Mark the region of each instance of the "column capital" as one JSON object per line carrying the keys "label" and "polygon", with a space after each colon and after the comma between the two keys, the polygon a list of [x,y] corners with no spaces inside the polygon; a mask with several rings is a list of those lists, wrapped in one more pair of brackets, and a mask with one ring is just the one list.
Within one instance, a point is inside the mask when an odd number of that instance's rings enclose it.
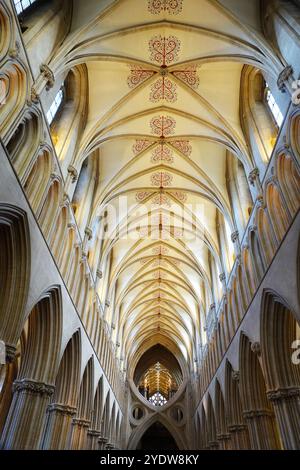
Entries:
{"label": "column capital", "polygon": [[246,424],[233,424],[229,426],[228,425],[228,430],[231,432],[238,432],[243,431],[247,428]]}
{"label": "column capital", "polygon": [[100,440],[101,436],[101,432],[97,430],[93,429],[89,429],[87,434],[92,437],[98,437]]}
{"label": "column capital", "polygon": [[5,343],[5,347],[6,361],[8,363],[10,363],[14,361],[16,353],[16,347],[12,345]]}
{"label": "column capital", "polygon": [[267,397],[271,402],[275,402],[292,398],[296,397],[300,397],[300,388],[298,387],[288,387],[286,388],[280,388],[273,390],[269,390],[267,393]]}
{"label": "column capital", "polygon": [[273,412],[271,410],[265,409],[261,409],[257,410],[246,410],[242,412],[244,418],[247,419],[252,419],[262,417],[271,417],[273,416]]}
{"label": "column capital", "polygon": [[230,434],[228,433],[219,433],[221,434],[217,434],[217,440],[221,441],[226,440],[230,440],[231,438]]}
{"label": "column capital", "polygon": [[72,421],[72,424],[81,427],[89,428],[91,422],[92,421],[81,418],[77,418],[75,416]]}
{"label": "column capital", "polygon": [[73,406],[56,403],[53,403],[48,406],[47,410],[49,413],[54,412],[56,412],[66,416],[73,416],[76,414],[77,410],[77,408]]}
{"label": "column capital", "polygon": [[33,380],[27,379],[23,379],[19,380],[16,380],[13,384],[13,392],[27,393],[34,394],[50,396],[52,396],[55,390],[55,386],[53,385],[47,384],[43,382],[38,382]]}

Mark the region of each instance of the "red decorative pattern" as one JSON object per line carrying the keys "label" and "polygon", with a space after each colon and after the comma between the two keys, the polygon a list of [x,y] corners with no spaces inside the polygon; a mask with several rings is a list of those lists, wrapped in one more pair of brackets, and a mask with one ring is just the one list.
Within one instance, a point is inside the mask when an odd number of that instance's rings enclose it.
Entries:
{"label": "red decorative pattern", "polygon": [[197,66],[192,65],[183,70],[173,71],[173,75],[190,87],[195,90],[198,88],[199,84],[199,78],[197,74]]}
{"label": "red decorative pattern", "polygon": [[138,193],[137,191],[135,198],[136,196],[136,201],[138,202],[142,202],[146,199],[152,194],[151,192],[143,191],[139,191]]}
{"label": "red decorative pattern", "polygon": [[151,162],[155,164],[155,163],[159,163],[162,162],[172,164],[174,161],[173,154],[172,150],[165,145],[166,144],[162,144],[157,147],[156,147],[152,153]]}
{"label": "red decorative pattern", "polygon": [[149,42],[150,60],[157,63],[162,67],[166,67],[166,66],[171,64],[178,59],[178,54],[180,50],[181,42],[177,37],[173,36],[165,37],[159,35],[153,37]]}
{"label": "red decorative pattern", "polygon": [[169,116],[158,116],[151,119],[150,125],[152,133],[160,137],[165,137],[174,134],[176,123],[175,119]]}
{"label": "red decorative pattern", "polygon": [[136,142],[133,146],[132,149],[134,154],[136,155],[147,149],[150,145],[151,147],[152,142],[151,142],[147,140],[136,140]]}
{"label": "red decorative pattern", "polygon": [[161,246],[157,246],[152,249],[152,253],[155,255],[167,255],[169,251],[167,247]]}
{"label": "red decorative pattern", "polygon": [[167,273],[159,271],[157,271],[152,274],[152,277],[157,280],[160,279],[166,279],[167,277]]}
{"label": "red decorative pattern", "polygon": [[187,140],[174,140],[176,141],[171,141],[170,144],[178,150],[187,157],[188,157],[191,155],[192,151],[192,147],[189,141]]}
{"label": "red decorative pattern", "polygon": [[181,202],[184,203],[187,201],[187,194],[185,192],[177,190],[178,191],[172,191],[170,194]]}
{"label": "red decorative pattern", "polygon": [[151,202],[156,205],[162,206],[165,205],[169,207],[171,206],[171,202],[169,198],[164,194],[158,194],[153,198]]}
{"label": "red decorative pattern", "polygon": [[152,186],[158,187],[162,188],[170,186],[172,184],[173,176],[165,172],[157,172],[151,175],[151,182]]}
{"label": "red decorative pattern", "polygon": [[134,88],[147,80],[155,74],[155,72],[150,70],[144,69],[141,66],[137,65],[131,65],[130,68],[131,72],[127,80],[127,83],[129,87],[133,89]]}
{"label": "red decorative pattern", "polygon": [[160,14],[161,12],[165,12],[171,14],[177,15],[178,14],[182,11],[183,5],[183,0],[148,0],[148,11],[153,14]]}
{"label": "red decorative pattern", "polygon": [[168,102],[175,102],[177,99],[177,91],[176,93],[177,86],[169,79],[165,77],[163,77],[159,79],[151,86],[150,99],[151,102],[157,102],[161,100],[165,100]]}

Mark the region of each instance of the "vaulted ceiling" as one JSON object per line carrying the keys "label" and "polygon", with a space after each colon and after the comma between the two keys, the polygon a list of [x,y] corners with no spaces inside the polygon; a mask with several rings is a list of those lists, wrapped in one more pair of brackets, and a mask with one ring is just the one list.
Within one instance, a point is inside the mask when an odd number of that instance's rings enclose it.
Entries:
{"label": "vaulted ceiling", "polygon": [[254,168],[240,124],[240,87],[241,71],[244,64],[250,64],[275,75],[276,61],[260,33],[259,1],[159,0],[125,0],[85,2],[75,0],[72,31],[55,68],[70,68],[82,63],[86,63],[89,80],[89,110],[87,124],[77,157],[81,162],[97,149],[100,163],[100,180],[94,203],[94,213],[99,214],[109,207],[116,209],[116,217],[108,209],[106,238],[103,247],[103,265],[111,258],[108,299],[114,297],[114,316],[119,315],[117,340],[121,342],[121,354],[128,358],[156,343],[177,345],[186,359],[191,359],[200,327],[200,309],[206,311],[211,300],[208,296],[212,283],[211,259],[215,263],[217,275],[222,272],[216,214],[225,219],[229,235],[234,229],[232,208],[226,181],[226,162],[228,158],[239,158],[247,172]]}

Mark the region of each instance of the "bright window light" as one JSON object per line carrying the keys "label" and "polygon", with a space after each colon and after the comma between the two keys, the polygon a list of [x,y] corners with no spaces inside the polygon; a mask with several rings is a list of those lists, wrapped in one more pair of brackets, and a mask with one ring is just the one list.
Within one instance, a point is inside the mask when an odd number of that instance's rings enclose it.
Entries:
{"label": "bright window light", "polygon": [[158,391],[149,398],[149,402],[155,406],[162,406],[167,403],[167,401],[163,395],[159,392]]}
{"label": "bright window light", "polygon": [[274,97],[271,92],[267,84],[266,85],[267,92],[266,96],[266,100],[269,108],[278,126],[281,127],[284,118],[276,102]]}
{"label": "bright window light", "polygon": [[34,3],[35,3],[36,0],[14,0],[15,7],[18,15],[21,13]]}
{"label": "bright window light", "polygon": [[64,95],[62,87],[58,92],[46,115],[49,125],[51,124],[62,102]]}

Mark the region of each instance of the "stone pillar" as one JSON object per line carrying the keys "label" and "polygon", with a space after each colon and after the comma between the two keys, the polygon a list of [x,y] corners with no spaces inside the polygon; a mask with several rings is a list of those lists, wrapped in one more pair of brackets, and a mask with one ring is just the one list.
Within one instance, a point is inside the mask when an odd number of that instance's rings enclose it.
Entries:
{"label": "stone pillar", "polygon": [[231,435],[232,447],[233,450],[241,450],[250,449],[250,445],[247,427],[246,424],[233,424],[227,427]]}
{"label": "stone pillar", "polygon": [[91,422],[92,421],[81,418],[73,418],[72,423],[71,432],[71,436],[70,449],[77,450],[84,449],[84,450],[88,449],[88,441],[87,436],[89,427],[90,427]]}
{"label": "stone pillar", "polygon": [[30,379],[22,379],[14,381],[13,388],[13,398],[3,431],[0,444],[0,449],[39,449],[45,422],[46,415],[46,411],[51,395],[54,393],[55,387],[51,385],[42,382],[38,382]]}
{"label": "stone pillar", "polygon": [[217,435],[217,439],[219,443],[219,449],[222,450],[230,450],[231,448],[231,437],[229,433],[227,435],[227,433],[225,434],[219,434]]}
{"label": "stone pillar", "polygon": [[63,404],[56,403],[52,403],[48,408],[48,417],[46,429],[44,438],[43,443],[43,449],[56,449],[61,450],[68,449],[70,438],[70,434],[72,419],[76,413],[77,409],[75,407]]}
{"label": "stone pillar", "polygon": [[91,450],[99,450],[99,440],[101,437],[101,432],[94,429],[89,429],[87,433],[88,444],[88,448]]}
{"label": "stone pillar", "polygon": [[285,449],[290,450],[294,449],[296,450],[300,448],[300,388],[296,387],[290,387],[288,388],[281,388],[267,392],[267,396],[273,406],[276,418],[278,423],[282,441]]}
{"label": "stone pillar", "polygon": [[106,449],[106,445],[108,442],[108,438],[104,437],[100,437],[98,440],[99,446],[99,450],[104,450]]}
{"label": "stone pillar", "polygon": [[264,409],[260,410],[243,411],[243,416],[248,426],[251,448],[255,450],[272,450],[280,448],[280,443],[276,434],[276,430],[274,424],[274,416],[271,410]]}

